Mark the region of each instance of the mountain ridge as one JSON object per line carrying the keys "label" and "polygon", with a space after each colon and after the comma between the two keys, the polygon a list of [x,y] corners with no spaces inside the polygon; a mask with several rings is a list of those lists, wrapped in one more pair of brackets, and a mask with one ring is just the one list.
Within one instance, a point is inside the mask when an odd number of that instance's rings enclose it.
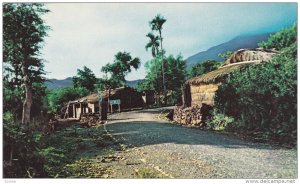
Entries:
{"label": "mountain ridge", "polygon": [[195,54],[191,56],[186,59],[187,68],[189,69],[194,65],[205,61],[208,60],[224,61],[224,59],[218,56],[218,54],[223,53],[227,51],[234,51],[243,48],[248,48],[250,49],[257,48],[259,42],[266,41],[270,34],[273,34],[271,33],[263,33],[265,34],[261,34],[241,35],[237,36],[232,39],[228,41],[215,46],[211,47],[205,51],[202,51]]}
{"label": "mountain ridge", "polygon": [[[47,79],[47,81],[45,83],[48,89],[50,90],[57,89],[63,87],[69,87],[73,86],[73,84],[72,77],[68,77],[64,79],[54,79],[56,78]],[[126,81],[126,83],[128,86],[133,88],[137,86],[137,84],[143,80],[144,79],[136,79],[138,80]]]}

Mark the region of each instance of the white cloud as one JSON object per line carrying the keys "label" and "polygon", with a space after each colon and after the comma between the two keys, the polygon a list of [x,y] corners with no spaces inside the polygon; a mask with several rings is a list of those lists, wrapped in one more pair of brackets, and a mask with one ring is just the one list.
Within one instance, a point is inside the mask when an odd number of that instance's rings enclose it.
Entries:
{"label": "white cloud", "polygon": [[[53,30],[49,32],[49,36],[46,40],[46,45],[43,51],[45,58],[50,63],[46,63],[46,71],[52,72],[47,77],[63,78],[75,75],[77,68],[81,68],[85,65],[93,70],[97,76],[100,76],[100,68],[108,62],[112,62],[115,54],[119,51],[124,51],[131,52],[133,57],[140,57],[144,63],[151,58],[151,54],[146,52],[144,47],[148,40],[145,36],[150,30],[148,23],[156,14],[161,13],[167,20],[163,28],[164,46],[168,53],[177,55],[180,51],[185,58],[200,51],[206,50],[210,47],[228,40],[242,33],[253,32],[261,32],[266,29],[276,28],[277,29],[285,23],[284,20],[288,18],[292,15],[296,17],[297,5],[282,4],[242,3],[237,4],[229,3],[50,3],[46,5],[52,12],[44,16],[46,20],[47,24],[51,26]],[[145,71],[142,63],[142,68],[137,71],[130,74],[126,79],[135,79],[144,77]]]}

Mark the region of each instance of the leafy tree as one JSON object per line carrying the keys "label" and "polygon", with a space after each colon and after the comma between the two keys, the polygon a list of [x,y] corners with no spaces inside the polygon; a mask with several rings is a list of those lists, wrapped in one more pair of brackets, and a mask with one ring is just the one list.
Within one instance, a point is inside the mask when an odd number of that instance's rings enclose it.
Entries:
{"label": "leafy tree", "polygon": [[35,117],[39,115],[43,115],[47,112],[48,108],[47,93],[47,87],[45,83],[41,83],[35,82],[32,85],[32,93],[33,91],[32,99],[34,103],[32,104],[31,111],[31,117]]}
{"label": "leafy tree", "polygon": [[115,59],[113,63],[111,64],[109,63],[102,67],[101,71],[107,74],[108,73],[112,74],[111,75],[109,80],[110,86],[110,87],[114,88],[122,86],[126,84],[125,76],[129,73],[131,72],[132,68],[137,69],[139,69],[138,68],[140,64],[140,59],[136,57],[137,58],[132,58],[132,57],[130,54],[130,53],[123,51],[125,52],[119,52],[115,55]]}
{"label": "leafy tree", "polygon": [[109,79],[105,78],[98,78],[98,81],[95,86],[97,90],[101,90],[102,91],[106,89],[106,87],[110,86],[114,86],[113,85]]}
{"label": "leafy tree", "polygon": [[[151,53],[154,59],[153,58],[152,62],[156,62],[156,59],[155,59],[159,53],[159,45],[160,45],[159,41],[159,37],[154,35],[153,33],[148,33],[146,36],[149,38],[149,42],[147,43],[145,47],[147,52],[148,48],[151,48]],[[155,72],[157,76],[156,77],[158,80],[158,68],[157,64],[154,64],[155,68]],[[160,85],[159,84],[159,82],[157,79],[156,81],[156,86]],[[160,95],[160,91],[156,91],[158,95],[159,93]],[[160,102],[158,101],[160,100],[156,99],[156,103]],[[145,88],[140,86],[141,90],[143,88]],[[157,90],[159,89],[157,88],[156,88]]]}
{"label": "leafy tree", "polygon": [[71,87],[66,87],[62,88],[59,88],[55,90],[49,92],[47,96],[49,105],[49,108],[51,111],[56,113],[60,111],[61,109],[67,102],[80,98],[80,97],[88,95],[89,91],[86,88],[80,87],[75,88]]}
{"label": "leafy tree", "polygon": [[160,51],[162,61],[161,63],[162,73],[162,77],[164,93],[164,98],[165,98],[164,102],[166,105],[166,87],[164,65],[164,54],[162,40],[163,42],[162,33],[163,25],[166,21],[166,19],[162,16],[159,14],[157,15],[156,15],[154,19],[152,19],[149,23],[150,26],[153,31],[158,31],[159,33],[160,44],[161,48],[161,53]]}
{"label": "leafy tree", "polygon": [[[173,104],[178,102],[181,98],[181,87],[182,85],[185,81],[187,73],[186,70],[186,64],[181,55],[176,56],[175,58],[172,54],[165,59],[165,64],[167,65],[165,73],[165,76],[167,80],[166,86],[166,90],[168,91],[171,96],[171,97],[168,101],[168,103]],[[161,90],[162,85],[158,85],[157,81],[162,81],[162,77],[161,68],[159,67],[157,71],[155,65],[161,66],[159,65],[161,65],[162,60],[156,58],[147,62],[146,61],[145,67],[147,71],[147,74],[143,82],[139,83],[137,87],[139,91],[148,90],[153,90],[157,91]]]}
{"label": "leafy tree", "polygon": [[162,80],[162,72],[160,65],[161,67],[161,60],[158,58],[154,58],[151,60],[146,62],[145,65],[145,66],[147,73],[144,80],[143,81],[139,83],[137,87],[139,91],[152,90],[158,91],[158,92],[162,90],[162,85],[160,85]]}
{"label": "leafy tree", "polygon": [[284,48],[288,47],[295,43],[297,40],[297,24],[295,23],[292,27],[284,29],[281,31],[274,34],[270,36],[266,42],[262,42],[258,44],[259,46],[264,48],[267,49],[275,48],[276,50],[280,50]]}
{"label": "leafy tree", "polygon": [[224,59],[225,60],[226,60],[231,56],[233,52],[231,51],[227,51],[223,53],[219,53],[218,56]]}
{"label": "leafy tree", "polygon": [[214,70],[218,68],[223,63],[219,62],[218,62],[214,60],[207,60],[207,61],[200,63],[197,64],[193,66],[191,71],[190,73],[190,77],[194,77],[199,76]]}
{"label": "leafy tree", "polygon": [[19,3],[14,4],[8,3],[3,5],[3,59],[6,64],[6,69],[9,74],[6,77],[7,81],[12,85],[16,85],[16,87],[21,87],[22,84],[25,93],[23,101],[22,120],[22,124],[27,124],[30,120],[33,92],[32,86],[33,82],[42,82],[45,80],[42,76],[44,73],[43,66],[43,61],[39,56],[42,44],[49,28],[45,23],[41,16],[50,10],[45,9],[43,4],[35,3]]}
{"label": "leafy tree", "polygon": [[95,75],[88,67],[84,66],[83,69],[84,70],[77,69],[77,75],[73,77],[73,83],[75,88],[82,87],[86,88],[89,92],[93,92],[95,89],[95,84],[97,83],[97,79]]}
{"label": "leafy tree", "polygon": [[151,48],[151,53],[154,59],[156,57],[159,51],[159,44],[160,46],[159,39],[160,39],[157,35],[156,37],[153,33],[149,33],[145,36],[149,38],[149,42],[147,43],[145,47],[146,51],[150,48]]}
{"label": "leafy tree", "polygon": [[181,99],[181,88],[184,83],[186,79],[187,74],[186,67],[186,63],[181,55],[176,56],[175,58],[172,54],[165,59],[166,67],[166,72],[165,70],[166,76],[166,86],[167,90],[170,94],[171,95],[169,99],[170,100],[166,99],[166,101],[170,104],[180,103]]}

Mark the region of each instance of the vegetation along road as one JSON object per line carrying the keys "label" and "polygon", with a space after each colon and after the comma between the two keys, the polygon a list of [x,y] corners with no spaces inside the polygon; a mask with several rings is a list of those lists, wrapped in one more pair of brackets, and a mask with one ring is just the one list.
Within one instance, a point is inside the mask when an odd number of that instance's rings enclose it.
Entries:
{"label": "vegetation along road", "polygon": [[[145,177],[190,178],[293,178],[297,177],[297,154],[296,149],[292,149],[276,148],[270,145],[249,142],[236,138],[208,131],[185,127],[180,126],[158,118],[159,114],[162,109],[150,109],[146,110],[118,113],[110,117],[110,121],[106,124],[102,128],[107,130],[122,146],[124,150],[115,152],[104,163],[114,172],[110,177],[119,178],[129,178],[134,176]],[[122,158],[120,159],[111,159],[113,158]]]}

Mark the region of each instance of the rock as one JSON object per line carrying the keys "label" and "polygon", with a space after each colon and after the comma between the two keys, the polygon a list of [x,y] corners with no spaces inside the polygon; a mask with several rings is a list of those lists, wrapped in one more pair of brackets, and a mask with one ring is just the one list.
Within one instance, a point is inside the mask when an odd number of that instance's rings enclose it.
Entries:
{"label": "rock", "polygon": [[142,163],[138,161],[126,161],[126,165],[138,165]]}
{"label": "rock", "polygon": [[109,175],[105,173],[105,174],[102,175],[103,178],[108,178],[109,176]]}
{"label": "rock", "polygon": [[146,159],[139,159],[144,163],[146,163]]}

